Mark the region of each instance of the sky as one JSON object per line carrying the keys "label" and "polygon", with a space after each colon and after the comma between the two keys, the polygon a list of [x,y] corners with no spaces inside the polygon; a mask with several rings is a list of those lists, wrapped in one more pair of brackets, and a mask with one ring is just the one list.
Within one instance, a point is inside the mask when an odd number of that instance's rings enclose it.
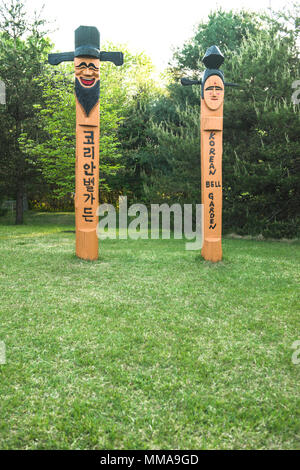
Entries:
{"label": "sky", "polygon": [[135,53],[144,51],[151,59],[158,71],[162,71],[168,64],[172,57],[172,49],[180,46],[193,36],[195,26],[201,21],[207,19],[209,11],[219,6],[226,10],[243,8],[257,10],[267,9],[271,5],[273,9],[281,8],[285,0],[225,0],[213,2],[198,0],[98,0],[28,0],[28,9],[40,9],[44,3],[44,15],[52,24],[51,29],[56,30],[49,35],[55,45],[56,50],[63,52],[74,50],[74,31],[79,25],[95,26],[99,29],[102,42],[109,41],[118,44],[127,44],[131,52]]}

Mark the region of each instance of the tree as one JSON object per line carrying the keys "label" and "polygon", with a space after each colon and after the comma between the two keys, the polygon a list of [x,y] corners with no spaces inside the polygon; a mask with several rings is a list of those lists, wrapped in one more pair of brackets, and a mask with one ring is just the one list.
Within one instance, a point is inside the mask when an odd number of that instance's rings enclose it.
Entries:
{"label": "tree", "polygon": [[44,63],[51,46],[49,41],[46,37],[47,32],[45,28],[46,23],[37,12],[32,20],[27,18],[24,3],[20,0],[10,0],[9,3],[2,2],[0,6],[0,62],[1,78],[6,86],[6,108],[0,111],[1,138],[3,143],[0,156],[1,164],[1,179],[5,184],[2,190],[16,199],[16,224],[23,224],[23,200],[25,193],[32,185],[41,183],[40,174],[37,167],[27,161],[26,156],[20,147],[19,140],[20,136],[24,132],[31,136],[36,136],[37,131],[36,124],[36,117],[39,112],[39,105],[42,101],[41,91],[36,81],[44,72]]}
{"label": "tree", "polygon": [[118,136],[120,143],[124,166],[118,173],[113,183],[115,188],[119,188],[119,192],[128,196],[130,201],[141,201],[144,197],[144,176],[152,173],[154,155],[152,143],[153,135],[150,123],[153,117],[157,115],[156,103],[163,95],[163,90],[157,83],[153,76],[154,68],[150,60],[143,52],[128,59],[131,64],[130,71],[130,85],[127,104],[124,110],[124,118],[121,123],[118,130]]}
{"label": "tree", "polygon": [[299,159],[300,155],[299,134],[299,106],[294,105],[291,99],[293,82],[300,74],[299,59],[295,31],[283,28],[275,34],[273,28],[269,31],[243,42],[238,54],[231,56],[227,63],[227,69],[231,80],[238,80],[244,88],[238,93],[231,91],[224,110],[226,135],[224,147],[224,173],[227,183],[225,194],[224,208],[227,227],[233,227],[242,233],[258,232],[270,236],[299,236],[299,204],[293,202],[299,199]]}
{"label": "tree", "polygon": [[263,16],[253,12],[242,10],[237,12],[231,11],[226,12],[220,8],[215,11],[211,11],[206,22],[201,22],[198,26],[195,35],[174,53],[173,59],[171,67],[174,76],[182,76],[182,73],[192,72],[197,74],[202,67],[201,61],[207,48],[213,45],[217,45],[222,52],[230,52],[237,51],[241,45],[242,41],[255,36],[260,30],[266,26],[266,22]]}

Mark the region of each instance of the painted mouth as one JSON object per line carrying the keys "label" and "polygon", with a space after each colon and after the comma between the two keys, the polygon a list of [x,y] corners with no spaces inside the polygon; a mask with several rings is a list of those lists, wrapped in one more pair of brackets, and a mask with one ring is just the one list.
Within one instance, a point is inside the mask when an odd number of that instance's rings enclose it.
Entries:
{"label": "painted mouth", "polygon": [[95,78],[91,79],[85,79],[80,77],[80,79],[81,83],[85,86],[90,86],[94,85],[95,81]]}

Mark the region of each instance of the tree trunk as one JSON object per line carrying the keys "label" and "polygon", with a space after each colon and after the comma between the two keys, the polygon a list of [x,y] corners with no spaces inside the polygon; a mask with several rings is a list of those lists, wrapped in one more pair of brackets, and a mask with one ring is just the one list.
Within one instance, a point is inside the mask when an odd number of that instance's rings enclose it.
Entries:
{"label": "tree trunk", "polygon": [[16,197],[16,218],[15,223],[16,225],[20,225],[23,224],[23,212],[24,214],[23,208],[23,204],[24,188],[22,183],[19,183],[17,190]]}

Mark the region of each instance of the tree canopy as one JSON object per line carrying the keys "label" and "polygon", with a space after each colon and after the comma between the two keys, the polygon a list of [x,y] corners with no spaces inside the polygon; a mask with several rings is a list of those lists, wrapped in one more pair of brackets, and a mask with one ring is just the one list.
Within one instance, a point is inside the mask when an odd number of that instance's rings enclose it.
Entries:
{"label": "tree canopy", "polygon": [[33,162],[29,162],[19,144],[20,135],[25,132],[33,138],[37,138],[37,132],[36,121],[40,106],[44,106],[41,90],[38,84],[38,80],[45,72],[44,64],[51,47],[50,42],[47,38],[46,23],[37,13],[33,19],[28,19],[23,3],[19,0],[10,0],[10,3],[2,3],[0,7],[0,61],[1,79],[6,85],[6,107],[1,107],[0,112],[1,140],[0,167],[1,182],[0,191],[15,198],[17,202],[16,223],[22,223],[23,215],[23,198],[29,186],[41,184],[40,171]]}

